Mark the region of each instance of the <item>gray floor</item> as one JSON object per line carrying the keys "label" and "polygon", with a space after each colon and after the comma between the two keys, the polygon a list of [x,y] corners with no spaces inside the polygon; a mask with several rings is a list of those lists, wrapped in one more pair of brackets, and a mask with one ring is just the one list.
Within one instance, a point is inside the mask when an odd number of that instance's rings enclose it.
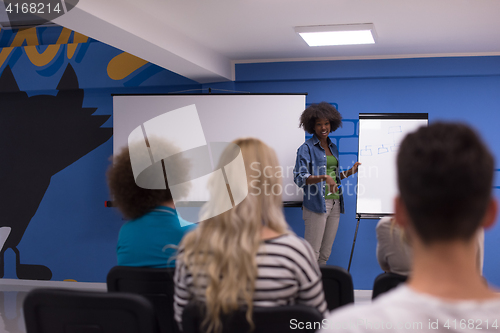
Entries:
{"label": "gray floor", "polygon": [[[25,327],[22,306],[23,301],[29,291],[36,288],[66,288],[82,290],[97,291],[106,291],[106,283],[100,283],[65,282],[49,281],[38,281],[10,279],[0,279],[0,333],[26,333]],[[355,304],[365,304],[371,301],[372,290],[355,290]]]}

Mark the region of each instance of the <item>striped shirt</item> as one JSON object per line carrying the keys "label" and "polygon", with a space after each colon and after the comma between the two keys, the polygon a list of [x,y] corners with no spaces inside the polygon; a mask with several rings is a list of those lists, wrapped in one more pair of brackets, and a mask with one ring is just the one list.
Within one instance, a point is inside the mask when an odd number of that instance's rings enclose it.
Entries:
{"label": "striped shirt", "polygon": [[[257,260],[258,273],[255,283],[255,291],[253,298],[255,307],[267,307],[303,304],[317,308],[325,316],[327,312],[327,306],[324,295],[321,274],[312,249],[308,242],[292,234],[287,234],[263,241],[258,249]],[[174,279],[175,283],[174,307],[176,320],[180,325],[184,308],[193,298],[205,300],[205,289],[195,290],[192,276],[181,259],[177,259]],[[202,286],[207,284],[201,281]]]}

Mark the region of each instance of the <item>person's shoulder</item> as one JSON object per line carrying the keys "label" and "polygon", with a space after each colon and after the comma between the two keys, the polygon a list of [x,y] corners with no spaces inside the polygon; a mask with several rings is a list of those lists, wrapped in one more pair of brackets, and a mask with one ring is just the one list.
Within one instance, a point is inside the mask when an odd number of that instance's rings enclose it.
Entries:
{"label": "person's shoulder", "polygon": [[386,216],[382,217],[378,222],[377,225],[385,225],[390,224],[393,218],[392,216]]}
{"label": "person's shoulder", "polygon": [[497,319],[497,314],[500,310],[500,298],[482,301],[450,301],[414,291],[406,285],[402,285],[378,297],[371,303],[364,305],[349,305],[334,311],[325,319],[320,332],[328,332],[341,329],[346,332],[370,332],[378,330],[393,330],[404,332],[424,331],[432,325],[429,319],[433,318],[432,323],[439,323],[439,329],[448,323],[456,319],[457,323],[463,318],[480,318],[484,323],[487,319],[490,323]]}
{"label": "person's shoulder", "polygon": [[316,137],[312,136],[310,138],[305,141],[305,143],[312,144],[315,142],[315,138]]}
{"label": "person's shoulder", "polygon": [[314,147],[319,144],[319,140],[314,136],[310,137],[312,138],[307,139],[304,143],[306,145],[310,148]]}
{"label": "person's shoulder", "polygon": [[320,332],[321,333],[341,330],[347,332],[364,332],[361,321],[365,321],[367,316],[370,312],[370,309],[374,306],[370,304],[357,305],[351,304],[337,309],[330,313],[322,322],[322,328]]}
{"label": "person's shoulder", "polygon": [[310,260],[314,257],[312,248],[308,242],[304,239],[299,237],[292,233],[287,233],[278,237],[271,239],[265,241],[264,244],[275,248],[279,247],[288,252],[292,252],[294,254],[301,254],[301,256]]}
{"label": "person's shoulder", "polygon": [[180,227],[187,229],[185,230],[187,231],[191,230],[197,227],[197,223],[190,222],[181,217],[178,213],[177,216],[177,218],[179,222]]}
{"label": "person's shoulder", "polygon": [[127,228],[131,229],[136,228],[141,228],[155,220],[155,213],[151,210],[148,211],[142,215],[133,219],[128,220],[122,227],[123,228]]}
{"label": "person's shoulder", "polygon": [[471,318],[482,315],[485,320],[490,319],[494,317],[496,319],[497,315],[500,311],[500,298],[495,290],[492,290],[492,297],[484,299],[463,299],[459,300],[442,298],[432,295],[411,290],[409,287],[405,287],[408,291],[406,296],[414,301],[413,303],[417,304],[423,313],[440,315],[444,314],[445,316],[449,315],[456,316],[469,314]]}
{"label": "person's shoulder", "polygon": [[121,226],[120,231],[124,231],[133,229],[138,228],[141,226],[142,219],[141,218],[143,217],[139,217],[139,218],[128,220]]}
{"label": "person's shoulder", "polygon": [[186,234],[196,229],[198,225],[199,224],[187,222],[188,223],[183,226],[182,225],[182,230],[184,234]]}
{"label": "person's shoulder", "polygon": [[301,152],[305,152],[309,151],[311,146],[313,145],[312,140],[312,138],[311,138],[307,140],[304,143],[298,147],[298,151]]}
{"label": "person's shoulder", "polygon": [[[321,332],[328,332],[341,329],[347,332],[368,332],[391,328],[386,325],[392,326],[392,329],[397,329],[398,323],[408,322],[412,317],[414,309],[406,304],[408,301],[407,288],[401,286],[390,291],[380,296],[375,300],[367,304],[355,305],[353,304],[345,306],[334,311],[324,320]],[[423,325],[428,323],[422,323],[421,330]]]}
{"label": "person's shoulder", "polygon": [[286,233],[282,235],[271,239],[266,240],[266,243],[273,244],[280,244],[292,246],[302,249],[306,249],[308,244],[304,239],[299,237],[292,233]]}
{"label": "person's shoulder", "polygon": [[328,145],[331,146],[336,147],[334,148],[338,149],[336,144],[329,136],[328,138]]}
{"label": "person's shoulder", "polygon": [[390,227],[390,226],[392,222],[392,218],[391,216],[388,216],[381,218],[378,222],[376,226],[377,231],[379,229],[386,228]]}

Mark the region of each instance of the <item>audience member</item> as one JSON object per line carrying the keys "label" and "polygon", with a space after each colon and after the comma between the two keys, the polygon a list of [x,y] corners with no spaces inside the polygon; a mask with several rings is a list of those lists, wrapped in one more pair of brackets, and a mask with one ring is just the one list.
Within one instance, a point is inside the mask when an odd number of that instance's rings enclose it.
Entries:
{"label": "audience member", "polygon": [[[113,164],[109,169],[107,174],[110,191],[113,199],[113,203],[128,221],[121,227],[118,238],[117,251],[118,265],[140,267],[162,268],[175,266],[175,262],[172,258],[175,254],[175,249],[184,235],[196,225],[185,221],[178,216],[166,179],[164,179],[166,190],[153,190],[139,187],[135,181],[128,147],[125,147],[118,155],[114,157]],[[167,143],[163,143],[164,149],[173,150]]]}
{"label": "audience member", "polygon": [[409,237],[413,251],[412,273],[406,285],[400,286],[376,299],[372,304],[345,307],[336,311],[324,322],[323,331],[339,329],[349,332],[366,332],[389,329],[396,332],[437,331],[455,332],[469,330],[497,331],[500,308],[500,296],[488,286],[477,270],[477,233],[481,227],[488,228],[494,224],[497,214],[497,203],[491,194],[494,166],[494,158],[475,132],[465,125],[450,123],[436,123],[419,129],[405,138],[400,146],[397,161],[399,195],[395,200],[395,220]]}
{"label": "audience member", "polygon": [[[176,319],[181,326],[183,308],[192,300],[197,300],[206,304],[206,316],[204,322],[210,331],[220,332],[222,325],[219,317],[241,307],[246,308],[246,317],[251,326],[253,306],[269,307],[302,304],[317,308],[321,313],[326,314],[327,308],[324,296],[320,271],[313,250],[308,242],[296,236],[289,230],[283,214],[279,165],[275,152],[260,140],[251,138],[235,140],[243,156],[246,178],[242,185],[248,188],[248,194],[242,202],[224,213],[199,223],[198,228],[186,236],[181,243],[176,265],[174,306]],[[211,198],[220,198],[228,194],[226,187],[210,183]],[[231,187],[230,191],[240,191]]]}
{"label": "audience member", "polygon": [[[404,232],[396,223],[394,217],[383,217],[378,223],[376,227],[377,243],[376,253],[378,262],[382,270],[389,273],[393,273],[406,276],[410,274],[411,270],[412,252],[408,239]],[[477,233],[476,261],[477,268],[480,274],[482,273],[484,258],[484,229],[480,228]]]}
{"label": "audience member", "polygon": [[393,273],[406,276],[410,273],[411,265],[411,259],[412,251],[407,238],[402,229],[397,226],[393,217],[383,217],[378,223],[376,227],[377,244],[376,253],[378,262],[383,271],[389,273]]}

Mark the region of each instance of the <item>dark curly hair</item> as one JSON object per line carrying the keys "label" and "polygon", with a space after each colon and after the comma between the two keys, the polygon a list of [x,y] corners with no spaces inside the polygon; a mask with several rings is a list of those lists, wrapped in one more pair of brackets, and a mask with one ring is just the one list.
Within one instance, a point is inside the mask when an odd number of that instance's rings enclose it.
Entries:
{"label": "dark curly hair", "polygon": [[130,219],[135,219],[140,217],[153,208],[164,202],[173,200],[166,179],[165,181],[167,188],[166,190],[155,190],[145,189],[137,186],[134,177],[129,152],[129,148],[125,147],[118,155],[114,157],[114,162],[109,168],[107,172],[108,185],[113,199],[113,205],[119,209],[125,218]]}
{"label": "dark curly hair", "polygon": [[329,103],[325,102],[322,102],[318,104],[312,104],[304,110],[302,114],[301,114],[299,127],[301,127],[307,132],[311,134],[315,134],[314,127],[315,129],[315,124],[318,119],[325,119],[329,120],[330,124],[330,128],[331,132],[335,131],[340,127],[342,127],[342,117],[335,107]]}

